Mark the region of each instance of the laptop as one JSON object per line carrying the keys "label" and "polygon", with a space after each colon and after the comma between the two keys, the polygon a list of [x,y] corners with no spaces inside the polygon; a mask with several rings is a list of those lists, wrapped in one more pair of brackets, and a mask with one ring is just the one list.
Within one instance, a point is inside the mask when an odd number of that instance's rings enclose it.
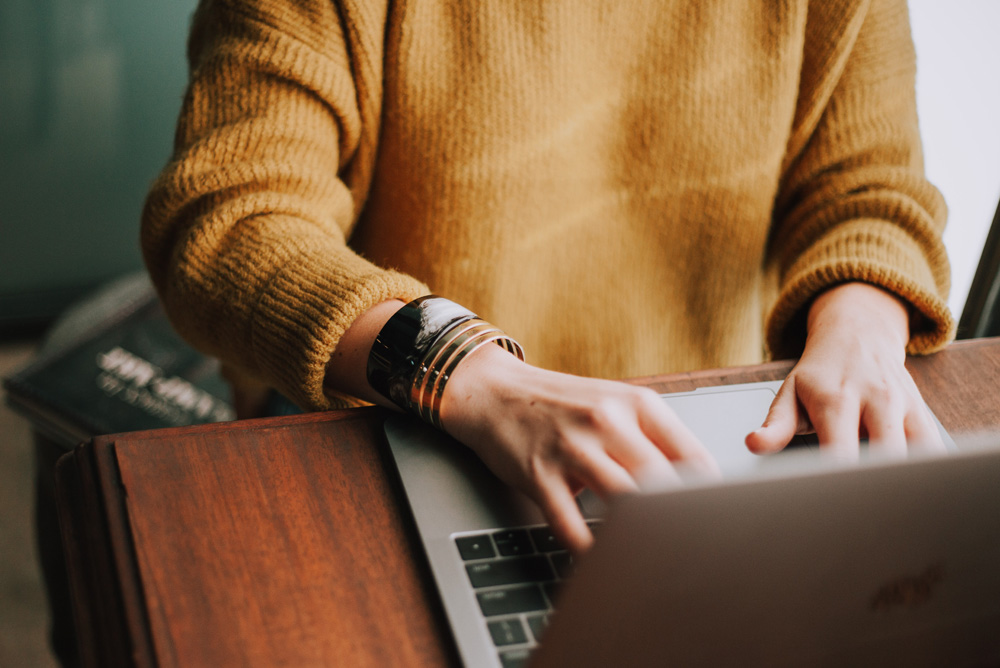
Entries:
{"label": "laptop", "polygon": [[[387,439],[462,660],[468,666],[524,666],[530,659],[546,665],[888,665],[988,665],[1000,662],[1000,484],[1000,449],[989,447],[891,462],[867,456],[860,465],[830,464],[813,444],[800,439],[792,453],[757,457],[743,446],[744,435],[761,424],[781,381],[700,389],[662,396],[718,459],[722,481],[693,481],[681,487],[623,497],[608,508],[584,492],[578,502],[596,534],[596,546],[577,563],[557,545],[540,512],[527,497],[496,479],[467,447],[404,415],[386,421]],[[955,444],[942,429],[947,446],[955,452]]]}

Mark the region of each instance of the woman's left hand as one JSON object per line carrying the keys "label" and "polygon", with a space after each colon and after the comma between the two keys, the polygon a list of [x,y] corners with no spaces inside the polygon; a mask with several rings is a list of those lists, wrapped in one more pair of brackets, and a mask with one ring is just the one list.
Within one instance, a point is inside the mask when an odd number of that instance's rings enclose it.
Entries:
{"label": "woman's left hand", "polygon": [[858,456],[860,438],[869,438],[873,448],[889,454],[905,455],[908,446],[943,451],[944,446],[936,425],[905,365],[905,349],[909,336],[908,311],[899,299],[879,288],[863,283],[848,283],[827,290],[816,299],[808,314],[808,336],[802,356],[780,389],[761,428],[748,435],[745,443],[751,450],[762,454],[781,450],[798,434],[815,432],[823,448],[851,458]]}

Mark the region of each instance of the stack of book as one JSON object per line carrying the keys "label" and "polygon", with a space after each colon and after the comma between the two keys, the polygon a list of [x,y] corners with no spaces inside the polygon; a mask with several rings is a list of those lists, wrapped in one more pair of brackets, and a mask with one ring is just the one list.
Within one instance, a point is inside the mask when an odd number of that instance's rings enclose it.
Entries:
{"label": "stack of book", "polygon": [[38,356],[29,365],[3,380],[8,405],[28,418],[37,431],[68,449],[97,435],[230,420],[235,419],[227,384],[220,374],[218,362],[189,347],[173,330],[150,284],[142,276],[112,286],[74,309],[55,326]]}

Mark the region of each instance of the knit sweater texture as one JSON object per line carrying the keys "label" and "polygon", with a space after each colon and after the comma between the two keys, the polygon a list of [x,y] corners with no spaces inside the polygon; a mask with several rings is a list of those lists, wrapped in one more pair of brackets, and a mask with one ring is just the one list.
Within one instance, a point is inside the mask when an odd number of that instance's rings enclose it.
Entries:
{"label": "knit sweater texture", "polygon": [[911,354],[937,350],[953,337],[954,324],[945,304],[950,271],[941,240],[946,212],[941,196],[924,178],[914,97],[915,59],[904,0],[688,0],[572,1],[204,0],[195,14],[189,44],[191,72],[171,160],[152,187],[143,215],[142,246],[148,268],[177,329],[198,347],[268,383],[310,410],[332,405],[322,386],[325,366],[345,329],[366,309],[385,300],[436,292],[468,307],[521,341],[531,364],[583,375],[616,378],[752,363],[802,352],[807,307],[820,291],[846,281],[865,281],[893,292],[911,305]]}

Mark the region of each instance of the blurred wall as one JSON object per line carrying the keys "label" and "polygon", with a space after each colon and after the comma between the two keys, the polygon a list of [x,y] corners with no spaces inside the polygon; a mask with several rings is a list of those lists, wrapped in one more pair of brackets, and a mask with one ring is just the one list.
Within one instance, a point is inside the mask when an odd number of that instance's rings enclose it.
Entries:
{"label": "blurred wall", "polygon": [[949,219],[944,238],[952,264],[952,290],[949,303],[956,319],[960,317],[1000,195],[1000,40],[996,37],[1000,22],[1000,0],[909,0],[912,27],[917,54],[917,98],[928,178],[942,191],[949,208]]}
{"label": "blurred wall", "polygon": [[138,246],[138,221],[146,188],[169,156],[174,126],[186,79],[184,49],[189,19],[196,0],[1,0],[0,5],[0,330],[48,320],[78,295],[109,278],[142,267]]}

